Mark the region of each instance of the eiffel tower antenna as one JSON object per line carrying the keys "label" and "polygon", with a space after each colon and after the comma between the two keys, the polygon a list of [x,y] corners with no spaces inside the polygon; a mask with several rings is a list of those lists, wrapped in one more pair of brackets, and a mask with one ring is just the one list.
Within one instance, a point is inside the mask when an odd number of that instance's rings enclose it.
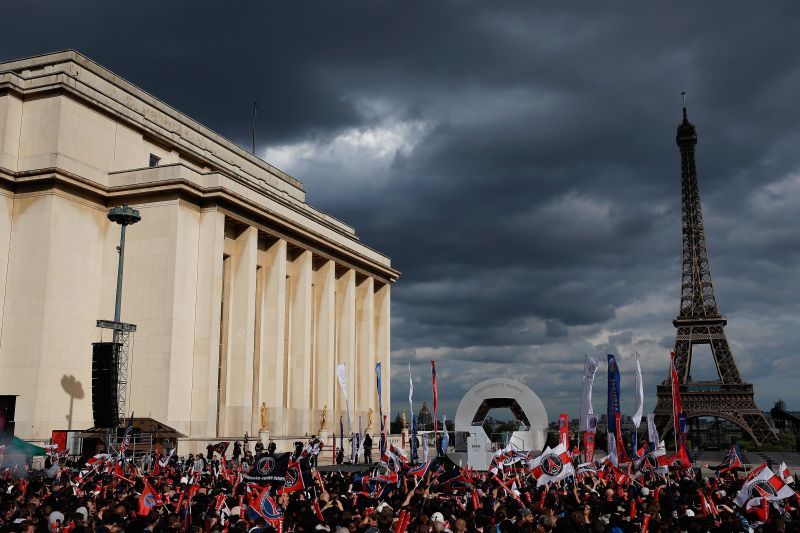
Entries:
{"label": "eiffel tower antenna", "polygon": [[[732,422],[744,430],[758,447],[768,442],[777,442],[777,436],[753,400],[753,385],[742,380],[727,341],[724,329],[727,322],[718,309],[710,271],[695,162],[695,148],[697,141],[695,126],[688,121],[685,103],[685,92],[682,92],[683,104],[683,118],[677,129],[676,141],[681,155],[682,213],[681,289],[678,315],[672,323],[677,331],[674,345],[675,365],[687,419],[702,417],[716,417]],[[710,346],[719,379],[710,381],[692,381],[690,372],[694,346],[703,344]],[[669,377],[656,388],[658,397],[655,413],[656,424],[662,436],[673,430],[671,385]]]}

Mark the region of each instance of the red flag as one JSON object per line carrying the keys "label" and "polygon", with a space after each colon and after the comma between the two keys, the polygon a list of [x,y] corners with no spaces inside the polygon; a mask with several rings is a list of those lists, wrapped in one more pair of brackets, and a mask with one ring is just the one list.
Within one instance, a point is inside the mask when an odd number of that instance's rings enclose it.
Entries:
{"label": "red flag", "polygon": [[438,388],[435,361],[431,361],[432,377],[433,404],[434,416],[434,432],[436,432],[438,428]]}
{"label": "red flag", "polygon": [[139,516],[147,516],[153,508],[161,504],[159,496],[146,480],[143,477],[144,484],[144,488],[139,499]]}

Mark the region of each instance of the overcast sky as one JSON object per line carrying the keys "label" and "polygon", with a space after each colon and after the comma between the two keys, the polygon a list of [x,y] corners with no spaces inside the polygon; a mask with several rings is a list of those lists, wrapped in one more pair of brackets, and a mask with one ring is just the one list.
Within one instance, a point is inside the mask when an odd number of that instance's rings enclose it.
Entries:
{"label": "overcast sky", "polygon": [[[137,2],[13,2],[3,6],[0,61],[72,47],[204,124],[249,149],[251,102],[259,101],[258,154],[305,183],[309,203],[355,226],[363,242],[389,255],[403,275],[392,292],[392,412],[407,405],[407,362],[413,363],[417,404],[431,399],[429,360],[437,361],[442,412],[452,418],[463,392],[484,378],[502,376],[520,379],[540,395],[552,421],[561,411],[577,417],[584,354],[620,354],[623,412],[632,412],[634,352],[641,354],[647,409],[655,405],[655,383],[665,379],[679,301],[680,167],[674,136],[680,117],[680,91],[688,91],[689,116],[698,128],[697,159],[712,274],[729,341],[743,376],[755,384],[756,400],[766,410],[780,397],[799,411],[800,213],[800,4],[787,2],[585,3],[382,1]],[[595,390],[595,411],[605,410],[604,363]],[[712,376],[710,356],[695,364],[694,379]]]}

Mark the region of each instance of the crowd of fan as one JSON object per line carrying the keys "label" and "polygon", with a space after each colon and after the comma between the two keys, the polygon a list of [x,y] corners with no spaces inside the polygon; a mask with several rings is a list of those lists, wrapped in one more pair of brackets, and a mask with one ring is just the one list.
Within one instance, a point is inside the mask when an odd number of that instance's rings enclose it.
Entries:
{"label": "crowd of fan", "polygon": [[[164,467],[156,466],[158,457],[146,467],[99,465],[89,468],[81,464],[50,459],[44,470],[32,471],[27,468],[0,468],[0,531],[59,531],[204,531],[269,532],[276,528],[286,531],[370,532],[481,532],[582,531],[607,532],[800,531],[800,501],[797,497],[743,509],[732,502],[744,478],[734,471],[722,476],[701,477],[697,469],[619,479],[592,470],[540,488],[525,468],[510,468],[496,476],[465,470],[454,478],[451,471],[460,467],[437,459],[421,476],[409,475],[405,466],[393,477],[373,472],[373,481],[367,484],[362,474],[347,472],[323,472],[314,475],[312,486],[289,494],[270,493],[281,517],[278,523],[247,507],[256,506],[260,488],[235,475],[239,461],[224,461],[216,454],[210,461],[201,456],[171,457]],[[143,493],[152,488],[157,505],[143,507]],[[440,481],[446,471],[448,482]]]}

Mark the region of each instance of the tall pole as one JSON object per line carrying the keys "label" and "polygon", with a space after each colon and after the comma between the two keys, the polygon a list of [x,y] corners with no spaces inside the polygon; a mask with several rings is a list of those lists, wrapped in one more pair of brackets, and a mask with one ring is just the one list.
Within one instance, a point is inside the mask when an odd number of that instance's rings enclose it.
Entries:
{"label": "tall pole", "polygon": [[119,257],[118,260],[118,268],[116,288],[114,322],[120,322],[121,314],[122,285],[124,265],[125,241],[127,224],[121,224],[120,244],[118,248]]}
{"label": "tall pole", "polygon": [[252,132],[252,154],[255,155],[256,143],[256,132],[257,110],[257,103],[255,100],[253,103],[253,109]]}

